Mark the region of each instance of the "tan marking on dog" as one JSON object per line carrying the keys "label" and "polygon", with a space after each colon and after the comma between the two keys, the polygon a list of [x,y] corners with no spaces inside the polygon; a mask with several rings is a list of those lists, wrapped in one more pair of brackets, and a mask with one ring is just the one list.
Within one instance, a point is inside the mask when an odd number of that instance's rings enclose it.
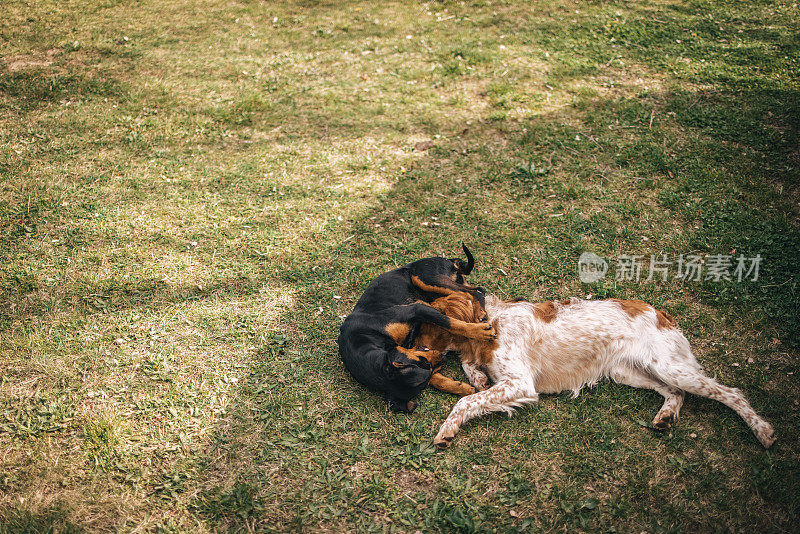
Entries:
{"label": "tan marking on dog", "polygon": [[428,383],[435,388],[445,392],[458,395],[462,397],[476,393],[476,389],[466,383],[454,380],[439,373],[435,372],[431,377]]}
{"label": "tan marking on dog", "polygon": [[388,323],[385,328],[386,333],[399,345],[405,340],[408,335],[410,331],[410,325],[403,323]]}
{"label": "tan marking on dog", "polygon": [[[412,276],[411,278],[413,285],[426,292],[448,296],[453,294],[462,293],[464,289],[469,290],[474,290],[478,287],[467,283],[465,281],[460,283],[456,282],[456,275],[454,274],[450,276],[441,275],[439,278],[443,285],[439,286],[431,285],[424,282],[417,276]],[[457,286],[455,287],[447,287],[449,286]]]}
{"label": "tan marking on dog", "polygon": [[432,372],[434,373],[438,372],[440,369],[444,359],[443,355],[444,353],[438,350],[432,350],[425,351],[426,357],[431,364]]}
{"label": "tan marking on dog", "polygon": [[[418,343],[441,352],[448,350],[456,350],[462,353],[462,358],[472,363],[481,364],[491,361],[498,344],[493,340],[482,340],[470,339],[466,337],[431,324],[424,324],[417,339]],[[458,292],[435,300],[431,304],[434,308],[451,318],[466,323],[476,323],[485,317],[485,311],[476,298],[467,292]]]}
{"label": "tan marking on dog", "polygon": [[658,321],[657,326],[661,329],[668,329],[677,328],[677,322],[671,315],[664,311],[660,310],[656,310],[657,317]]}
{"label": "tan marking on dog", "polygon": [[558,309],[555,304],[555,301],[547,301],[549,302],[538,303],[534,305],[536,317],[546,323],[550,323],[553,319],[554,320],[558,312]]}
{"label": "tan marking on dog", "polygon": [[420,362],[422,358],[427,359],[425,357],[426,351],[419,351],[412,349],[408,349],[398,346],[397,350],[403,354],[408,358],[414,361]]}
{"label": "tan marking on dog", "polygon": [[640,300],[632,300],[610,299],[612,301],[618,303],[622,310],[628,314],[632,319],[654,308],[650,305]]}
{"label": "tan marking on dog", "polygon": [[444,295],[450,295],[458,292],[455,290],[446,288],[427,284],[420,279],[419,277],[415,276],[411,276],[412,283],[419,288],[426,292]]}
{"label": "tan marking on dog", "polygon": [[494,338],[496,334],[493,328],[486,323],[478,322],[468,323],[455,319],[450,319],[450,331],[455,334],[471,339],[476,339],[482,341],[488,341]]}

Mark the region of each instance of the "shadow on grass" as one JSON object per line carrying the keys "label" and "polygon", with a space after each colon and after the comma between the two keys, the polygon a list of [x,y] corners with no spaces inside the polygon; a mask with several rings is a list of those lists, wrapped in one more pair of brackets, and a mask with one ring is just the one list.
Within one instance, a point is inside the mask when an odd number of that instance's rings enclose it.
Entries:
{"label": "shadow on grass", "polygon": [[[336,319],[314,320],[310,313],[330,289],[353,300],[373,276],[418,257],[453,250],[463,239],[477,252],[480,283],[493,290],[562,298],[577,289],[601,296],[676,301],[673,292],[688,296],[734,317],[754,318],[766,332],[778,332],[787,347],[797,344],[797,271],[791,268],[800,250],[793,203],[775,184],[791,181],[796,130],[784,98],[797,99],[797,93],[712,93],[681,90],[642,98],[596,98],[576,110],[537,117],[521,125],[476,120],[469,135],[440,142],[401,179],[394,190],[376,199],[347,232],[358,237],[334,247],[309,247],[306,267],[282,281],[305,290],[297,310],[284,318],[301,341],[274,340],[266,346],[241,390],[230,426],[221,429],[215,457],[237,450],[254,454],[245,464],[233,456],[214,467],[227,481],[208,479],[208,495],[222,495],[226,508],[198,505],[201,515],[216,525],[270,524],[273,520],[287,526],[359,524],[362,528],[375,527],[373,519],[389,517],[434,529],[478,529],[480,524],[512,525],[490,505],[466,506],[458,481],[441,482],[450,459],[431,456],[427,442],[454,399],[436,394],[425,399],[429,406],[408,418],[387,414],[380,398],[365,392],[343,371],[335,351]],[[791,459],[796,434],[780,422],[793,419],[793,389],[783,372],[797,372],[796,363],[775,361],[777,389],[755,383],[747,390],[779,426],[781,439],[774,454],[763,453],[736,415],[710,401],[694,398],[674,435],[667,437],[633,426],[639,440],[668,454],[675,473],[657,481],[649,470],[664,469],[647,451],[627,450],[624,460],[612,441],[626,435],[623,421],[649,419],[661,403],[656,395],[612,385],[557,407],[560,413],[531,409],[511,423],[494,418],[471,426],[472,432],[507,424],[514,433],[528,427],[554,426],[564,435],[538,434],[529,443],[560,455],[562,473],[553,500],[568,503],[542,520],[545,526],[570,524],[583,528],[608,526],[623,520],[634,507],[650,510],[653,528],[712,529],[710,517],[679,501],[664,509],[660,504],[677,487],[688,494],[714,489],[741,503],[768,487],[775,488],[756,514],[736,509],[733,523],[771,528],[789,525],[797,517],[798,463]],[[655,252],[712,254],[739,251],[766,258],[759,281],[749,283],[580,286],[574,268],[588,233],[599,237],[595,251],[602,254]],[[730,447],[721,438],[713,440],[749,478],[733,490],[734,472],[717,472],[710,457],[694,457],[697,446],[688,435],[700,419],[720,433],[732,432]],[[414,511],[394,502],[404,491],[394,485],[404,468],[411,468],[448,487],[448,491],[419,490],[408,494],[426,504]],[[597,502],[581,498],[583,484],[607,486],[604,476],[627,477],[628,489],[615,488],[617,498],[605,504],[606,515],[594,513]],[[296,363],[294,386],[272,382],[276,368],[289,369]],[[352,277],[312,271],[312,266],[333,264],[352,269]],[[654,130],[647,125],[654,111],[675,117],[670,126]],[[606,135],[607,125],[617,119],[632,132],[621,139]],[[599,197],[604,215],[598,218],[583,211]],[[318,291],[307,281],[328,276],[324,291]],[[597,178],[596,165],[615,171],[608,178]],[[778,128],[765,119],[778,116],[791,120]],[[678,236],[667,233],[673,223],[687,230]],[[492,443],[469,445],[491,455]],[[578,117],[580,126],[564,127],[565,120]],[[507,143],[501,154],[494,143],[499,136]],[[648,210],[663,211],[664,219],[654,219]],[[571,442],[579,431],[587,446]],[[361,477],[364,461],[375,471]],[[510,274],[501,279],[497,265]],[[719,500],[714,509],[728,508]],[[758,112],[742,112],[757,105]]]}
{"label": "shadow on grass", "polygon": [[34,514],[26,510],[0,509],[0,534],[76,534],[86,531],[81,527],[68,521],[69,507],[60,507],[56,506]]}
{"label": "shadow on grass", "polygon": [[124,97],[126,88],[117,80],[100,76],[93,76],[73,71],[61,73],[54,73],[49,70],[39,69],[31,69],[18,72],[10,72],[4,65],[0,65],[0,93],[7,98],[13,99],[21,112],[30,112],[38,107],[57,102],[62,99],[69,98]]}
{"label": "shadow on grass", "polygon": [[115,313],[123,310],[142,307],[153,308],[167,307],[179,303],[196,301],[210,297],[219,298],[248,296],[258,291],[262,286],[262,281],[242,275],[201,287],[196,285],[175,287],[160,279],[121,280],[114,278],[103,280],[96,283],[76,284],[80,286],[60,294],[54,299],[42,294],[35,281],[23,273],[18,272],[9,274],[0,299],[5,319],[18,318],[23,319],[33,316],[42,317],[54,312],[69,309],[89,314],[100,313]]}

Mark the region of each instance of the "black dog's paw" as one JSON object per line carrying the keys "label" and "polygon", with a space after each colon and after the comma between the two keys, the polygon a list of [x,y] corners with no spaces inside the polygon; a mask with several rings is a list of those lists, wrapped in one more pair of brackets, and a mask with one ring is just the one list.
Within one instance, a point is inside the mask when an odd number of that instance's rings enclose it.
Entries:
{"label": "black dog's paw", "polygon": [[398,413],[406,413],[411,414],[415,409],[417,405],[414,401],[406,401],[390,400],[389,406],[391,411]]}

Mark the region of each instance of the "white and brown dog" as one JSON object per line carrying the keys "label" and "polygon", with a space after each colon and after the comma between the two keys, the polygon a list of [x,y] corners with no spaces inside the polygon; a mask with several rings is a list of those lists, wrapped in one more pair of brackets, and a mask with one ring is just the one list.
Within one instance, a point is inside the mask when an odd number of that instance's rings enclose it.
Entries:
{"label": "white and brown dog", "polygon": [[[432,325],[424,325],[416,342],[437,351],[456,350],[461,353],[462,365],[471,384],[480,390],[459,400],[433,440],[438,447],[447,447],[466,421],[493,411],[512,412],[514,408],[537,401],[539,393],[556,393],[571,389],[576,397],[583,387],[605,378],[635,387],[653,389],[666,399],[653,421],[653,428],[666,429],[676,421],[686,392],[714,399],[735,410],[750,427],[764,447],[769,448],[775,441],[773,426],[757,415],[740,391],[720,384],[704,374],[693,354],[688,341],[673,318],[642,301],[608,300],[597,301],[574,299],[564,302],[531,303],[523,301],[504,301],[492,295],[486,297],[486,312],[497,333],[497,340],[478,341],[455,336]],[[471,295],[455,292],[435,302],[451,316],[473,323],[483,311]],[[487,374],[494,384],[487,389]]]}

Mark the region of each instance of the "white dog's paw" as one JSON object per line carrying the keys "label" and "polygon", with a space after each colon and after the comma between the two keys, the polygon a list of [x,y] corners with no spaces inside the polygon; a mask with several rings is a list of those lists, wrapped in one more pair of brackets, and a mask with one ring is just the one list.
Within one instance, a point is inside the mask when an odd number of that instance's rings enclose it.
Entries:
{"label": "white dog's paw", "polygon": [[473,379],[472,384],[475,389],[479,391],[483,391],[489,388],[489,381],[488,376],[482,373],[474,375]]}
{"label": "white dog's paw", "polygon": [[434,444],[437,448],[441,449],[445,449],[450,445],[458,431],[457,427],[449,425],[446,422],[440,429],[437,435],[434,439]]}
{"label": "white dog's paw", "polygon": [[761,443],[765,448],[769,448],[773,445],[776,440],[776,438],[773,427],[767,422],[762,428],[760,428],[757,434],[757,437]]}

